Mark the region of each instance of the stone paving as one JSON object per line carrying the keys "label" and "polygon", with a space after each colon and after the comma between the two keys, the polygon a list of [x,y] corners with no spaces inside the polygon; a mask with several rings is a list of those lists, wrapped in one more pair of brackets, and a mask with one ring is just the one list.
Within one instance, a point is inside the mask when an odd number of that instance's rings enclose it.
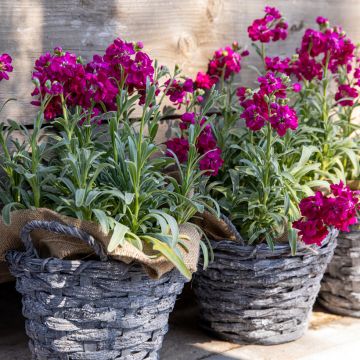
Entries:
{"label": "stone paving", "polygon": [[[193,297],[185,291],[170,319],[170,330],[165,339],[160,358],[162,360],[343,360],[360,360],[360,319],[355,319],[328,314],[320,308],[316,308],[313,314],[309,330],[305,336],[297,341],[286,344],[274,346],[242,346],[214,339],[199,329],[197,325],[196,308],[193,303]],[[14,291],[13,284],[0,285],[0,360],[29,360],[30,356],[27,346],[27,339],[23,329],[23,319],[21,315],[21,305],[20,296]]]}

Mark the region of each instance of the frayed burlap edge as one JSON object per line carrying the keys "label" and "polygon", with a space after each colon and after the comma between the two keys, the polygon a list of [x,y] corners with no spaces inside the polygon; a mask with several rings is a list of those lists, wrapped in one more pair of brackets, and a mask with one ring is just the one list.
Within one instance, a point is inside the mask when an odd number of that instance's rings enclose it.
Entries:
{"label": "frayed burlap edge", "polygon": [[[107,249],[111,236],[104,233],[98,224],[61,215],[49,209],[42,208],[34,210],[22,210],[11,212],[11,225],[6,225],[0,219],[0,261],[4,261],[6,252],[10,250],[23,250],[20,233],[24,225],[33,220],[46,221],[56,221],[65,225],[77,227],[91,235]],[[43,230],[37,230],[32,232],[32,237],[35,246],[42,257],[54,257],[62,259],[84,259],[94,254],[94,251],[80,240],[67,236],[51,234]],[[111,258],[128,264],[135,261],[141,264],[148,275],[152,278],[157,279],[174,268],[174,265],[163,256],[154,256],[152,249],[145,248],[143,252],[127,242],[122,246],[117,248],[112,252],[107,254]],[[200,248],[199,246],[201,238],[200,234],[194,226],[190,224],[184,224],[180,226],[180,233],[188,237],[189,241],[185,240],[188,250],[187,252],[180,246],[179,250],[182,254],[184,262],[191,273],[196,272]]]}

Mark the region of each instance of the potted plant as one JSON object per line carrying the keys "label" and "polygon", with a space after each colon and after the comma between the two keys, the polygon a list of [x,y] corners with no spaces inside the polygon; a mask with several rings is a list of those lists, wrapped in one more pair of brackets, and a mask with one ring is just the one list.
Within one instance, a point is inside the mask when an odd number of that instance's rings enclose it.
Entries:
{"label": "potted plant", "polygon": [[[302,89],[299,93],[295,103],[300,120],[298,135],[308,147],[318,148],[311,159],[321,164],[320,170],[312,174],[312,178],[321,178],[336,182],[340,179],[345,182],[354,190],[359,190],[359,159],[360,151],[358,139],[359,126],[356,122],[356,112],[359,105],[359,85],[360,71],[358,67],[358,50],[351,40],[339,26],[332,27],[327,19],[321,16],[316,19],[319,28],[306,30],[296,54],[292,59],[266,58],[266,64],[267,68],[295,76],[302,82]],[[360,267],[357,261],[359,244],[358,225],[353,223],[350,233],[340,232],[338,245],[335,251],[335,255],[324,276],[318,301],[329,310],[341,314],[355,316],[360,316],[359,286],[360,278],[358,274]]]}
{"label": "potted plant", "polygon": [[[193,215],[209,205],[199,194],[198,158],[182,167],[183,184],[169,174],[164,174],[163,169],[176,164],[173,158],[164,156],[162,146],[155,144],[155,139],[162,114],[160,106],[162,101],[180,73],[176,67],[174,74],[170,74],[166,67],[158,67],[142,49],[142,43],[129,43],[117,38],[102,55],[95,55],[92,61],[86,64],[75,55],[56,48],[37,59],[33,76],[35,105],[40,107],[32,133],[21,125],[11,122],[6,129],[2,124],[0,140],[5,156],[1,164],[6,176],[1,188],[0,197],[4,206],[0,252],[9,263],[11,272],[17,279],[17,289],[23,295],[24,313],[32,354],[35,359],[70,358],[96,359],[103,358],[157,358],[167,326],[168,316],[184,284],[196,269],[199,245],[206,249],[200,241],[199,231],[188,222]],[[133,125],[132,115],[139,106],[141,111],[137,126]],[[193,136],[188,144],[192,147],[198,136],[198,129],[191,125]],[[14,130],[22,132],[25,140],[21,141],[11,137]],[[191,195],[182,185],[191,184]],[[15,148],[14,152],[8,150],[9,141]],[[21,247],[21,238],[25,251]]]}
{"label": "potted plant", "polygon": [[[206,271],[199,271],[195,278],[195,289],[200,307],[201,326],[220,337],[241,343],[272,344],[287,342],[299,338],[306,330],[310,313],[320,287],[320,281],[333,253],[338,230],[354,221],[358,200],[355,194],[341,183],[333,186],[331,194],[314,193],[311,188],[323,184],[310,176],[320,168],[320,163],[308,161],[316,150],[300,145],[295,136],[299,121],[290,101],[299,90],[299,84],[292,85],[288,76],[269,71],[258,78],[258,88],[254,90],[242,88],[234,89],[231,82],[225,83],[224,95],[237,93],[239,104],[232,102],[223,102],[224,96],[219,101],[219,116],[214,122],[214,134],[223,141],[224,165],[219,174],[208,186],[208,190],[218,202],[224,215],[231,220],[238,232],[237,241],[222,240],[211,242],[215,259]],[[285,39],[286,27],[279,12],[273,8],[266,8],[264,18],[255,20],[249,31],[250,35],[262,42],[258,50],[265,60],[263,43],[272,40]],[[223,123],[229,119],[228,113],[236,118],[229,127],[224,127]],[[341,215],[334,220],[332,213]],[[346,198],[349,207],[343,206]],[[226,134],[222,132],[223,127],[227,129]]]}
{"label": "potted plant", "polygon": [[[0,81],[4,80],[2,79],[8,80],[9,78],[8,72],[9,73],[13,71],[12,60],[11,55],[5,53],[0,55],[0,69],[1,67],[0,76]],[[7,267],[5,262],[0,262],[0,283],[6,282],[11,280],[12,278],[8,271]],[[5,104],[1,104],[1,106],[0,113],[6,104],[5,102]]]}

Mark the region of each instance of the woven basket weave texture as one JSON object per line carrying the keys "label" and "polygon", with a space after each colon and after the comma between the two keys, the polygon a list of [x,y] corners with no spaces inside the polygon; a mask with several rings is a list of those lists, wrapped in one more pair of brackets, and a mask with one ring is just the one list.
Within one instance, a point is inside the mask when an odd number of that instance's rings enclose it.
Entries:
{"label": "woven basket weave texture", "polygon": [[[130,265],[115,261],[109,261],[101,246],[90,236],[77,228],[66,226],[53,222],[33,221],[26,225],[22,232],[22,238],[26,248],[25,252],[10,251],[6,256],[11,272],[17,279],[17,289],[23,296],[23,313],[26,319],[26,332],[30,339],[29,344],[33,358],[38,360],[59,359],[106,360],[110,359],[129,360],[158,359],[158,353],[168,326],[168,317],[174,306],[177,296],[182,290],[185,280],[178,271],[173,270],[157,280],[150,279],[141,266],[136,264]],[[53,258],[39,259],[31,242],[30,231],[41,228],[60,234],[66,234],[80,238],[92,246],[101,260],[73,261]]]}
{"label": "woven basket weave texture", "polygon": [[360,317],[360,225],[358,224],[351,227],[350,233],[341,232],[338,237],[338,244],[335,250],[333,259],[328,266],[322,281],[319,296],[319,302],[330,311],[338,314],[356,317]]}
{"label": "woven basket weave texture", "polygon": [[321,248],[309,248],[299,244],[296,256],[292,256],[290,247],[286,244],[276,245],[273,252],[264,244],[256,246],[245,246],[233,241],[224,240],[217,242],[213,241],[215,260],[206,271],[200,270],[195,276],[194,287],[200,308],[200,323],[203,328],[223,339],[241,343],[263,344],[268,345],[289,342],[302,336],[308,325],[308,319],[320,287],[320,281],[331,258],[336,244],[337,231],[332,231]]}

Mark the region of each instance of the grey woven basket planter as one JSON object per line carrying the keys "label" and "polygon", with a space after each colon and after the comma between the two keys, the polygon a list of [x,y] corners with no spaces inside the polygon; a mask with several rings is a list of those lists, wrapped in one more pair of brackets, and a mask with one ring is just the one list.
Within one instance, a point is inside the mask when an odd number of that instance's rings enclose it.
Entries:
{"label": "grey woven basket planter", "polygon": [[338,244],[335,250],[333,259],[328,266],[322,281],[318,300],[320,304],[332,312],[342,315],[346,315],[356,317],[360,317],[360,225],[358,224],[351,227],[351,232],[347,233],[341,232],[338,237]]}
{"label": "grey woven basket planter", "polygon": [[[12,251],[7,253],[7,260],[10,265],[10,271],[17,278],[16,288],[23,296],[23,313],[26,319],[26,331],[30,339],[29,343],[33,359],[67,359],[100,360],[116,359],[127,360],[158,359],[158,353],[168,326],[168,317],[173,308],[177,296],[182,290],[185,280],[175,269],[158,280],[150,279],[139,264],[127,265],[121,262],[109,261],[103,250],[92,237],[77,228],[65,226],[55,222],[32,221],[23,228],[22,237],[26,250],[25,252]],[[40,259],[31,242],[30,231],[40,228],[61,234],[68,234],[81,238],[93,247],[101,260],[78,261],[62,260],[54,258]]]}
{"label": "grey woven basket planter", "polygon": [[310,314],[320,287],[320,281],[331,258],[336,244],[337,231],[332,231],[320,249],[315,247],[311,250],[300,244],[296,256],[292,256],[289,245],[285,244],[276,246],[273,252],[264,244],[256,246],[245,246],[233,241],[211,241],[214,248],[215,259],[206,271],[199,270],[194,279],[194,288],[200,308],[200,325],[206,330],[223,339],[239,343],[245,343],[269,345],[288,342],[301,337],[307,328]]}

